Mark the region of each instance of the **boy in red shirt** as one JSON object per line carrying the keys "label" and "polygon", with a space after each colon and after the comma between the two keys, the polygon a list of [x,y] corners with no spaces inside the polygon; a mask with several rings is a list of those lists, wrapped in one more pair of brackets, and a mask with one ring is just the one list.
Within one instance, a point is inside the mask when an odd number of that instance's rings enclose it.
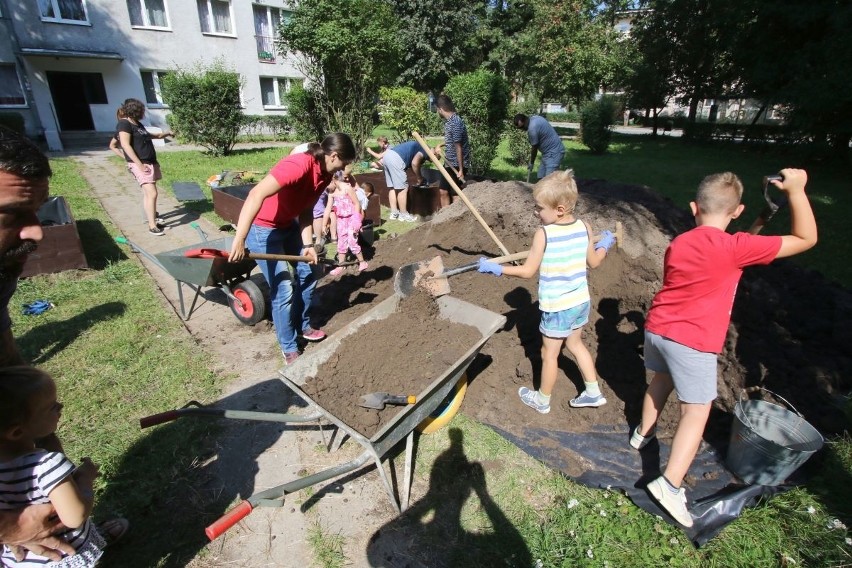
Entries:
{"label": "boy in red shirt", "polygon": [[680,418],[672,443],[671,453],[663,475],[652,481],[647,488],[651,496],[680,524],[690,528],[694,522],[686,506],[685,491],[681,484],[698,450],[713,401],[717,395],[717,356],[722,349],[730,319],[736,288],[744,267],[752,265],[765,265],[775,259],[795,255],[812,248],[817,243],[817,226],[805,189],[807,178],[805,170],[783,169],[781,181],[772,181],[774,185],[788,194],[791,219],[791,234],[784,236],[760,236],[742,232],[731,234],[724,232],[730,222],[742,213],[744,206],[740,203],[743,187],[737,176],[729,172],[707,176],[699,186],[695,201],[690,203],[697,227],[675,238],[665,253],[663,286],[653,300],[645,325],[645,367],[654,373],[643,400],[642,421],[632,432],[630,445],[640,451],[655,435],[656,421],[673,389],[680,402]]}

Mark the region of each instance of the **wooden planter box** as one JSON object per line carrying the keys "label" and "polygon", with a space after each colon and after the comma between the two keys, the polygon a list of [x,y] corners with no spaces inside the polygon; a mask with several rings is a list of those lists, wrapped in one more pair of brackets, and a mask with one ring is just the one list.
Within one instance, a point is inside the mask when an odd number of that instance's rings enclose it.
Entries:
{"label": "wooden planter box", "polygon": [[73,269],[84,269],[88,267],[82,245],[74,218],[64,197],[55,196],[50,198],[40,208],[37,214],[42,226],[44,236],[36,251],[30,254],[21,276],[26,277],[42,274],[53,273]]}
{"label": "wooden planter box", "polygon": [[[421,172],[429,185],[425,187],[414,187],[417,178],[410,169],[406,171],[409,188],[407,194],[407,206],[408,212],[423,218],[431,216],[441,208],[439,191],[437,185],[440,178],[440,171],[423,168]],[[366,181],[372,183],[381,200],[381,204],[389,207],[388,193],[389,189],[386,184],[384,172],[370,172],[355,175],[359,183]]]}
{"label": "wooden planter box", "polygon": [[211,189],[214,208],[214,212],[223,219],[235,225],[237,224],[240,212],[249,192],[254,184],[230,186],[215,188]]}

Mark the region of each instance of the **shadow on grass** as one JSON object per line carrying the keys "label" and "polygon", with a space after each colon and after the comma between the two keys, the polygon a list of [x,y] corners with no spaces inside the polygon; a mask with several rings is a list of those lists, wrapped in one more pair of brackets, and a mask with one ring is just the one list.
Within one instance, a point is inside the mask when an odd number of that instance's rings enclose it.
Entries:
{"label": "shadow on grass", "polygon": [[121,317],[126,309],[126,304],[119,302],[109,302],[91,308],[77,315],[65,320],[46,323],[33,328],[21,336],[17,338],[17,342],[25,356],[35,365],[43,365],[71,344],[89,329],[95,326],[99,322]]}
{"label": "shadow on grass", "polygon": [[[84,219],[77,221],[77,227],[89,268],[96,270],[104,270],[109,264],[128,258],[125,252],[115,241],[116,235],[112,235],[98,219]],[[140,212],[140,225],[142,217]]]}
{"label": "shadow on grass", "polygon": [[[434,462],[430,475],[429,489],[426,495],[400,516],[379,529],[369,540],[367,552],[370,566],[398,566],[440,568],[452,566],[485,567],[512,566],[524,568],[533,566],[531,554],[520,533],[493,500],[487,490],[484,464],[469,461],[464,452],[462,431],[452,427],[448,432],[451,444]],[[463,509],[467,501],[473,497],[478,501],[477,509],[484,511],[488,518],[489,529],[473,532],[462,526]]]}
{"label": "shadow on grass", "polygon": [[[254,482],[258,471],[257,458],[276,442],[288,425],[269,422],[227,422],[220,420],[213,422],[203,418],[189,417],[148,430],[126,453],[105,490],[98,498],[95,512],[98,520],[118,514],[129,519],[132,528],[125,540],[108,550],[99,565],[105,568],[132,567],[184,567],[209,543],[203,530],[228,510],[237,498],[245,499],[255,492]],[[246,409],[262,412],[286,412],[288,408],[305,405],[279,379],[270,378],[224,398],[215,404],[215,408]]]}

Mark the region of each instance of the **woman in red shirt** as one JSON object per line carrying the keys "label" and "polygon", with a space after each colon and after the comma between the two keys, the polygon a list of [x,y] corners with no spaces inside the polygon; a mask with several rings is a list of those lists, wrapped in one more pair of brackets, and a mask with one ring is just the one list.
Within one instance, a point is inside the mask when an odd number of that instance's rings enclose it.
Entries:
{"label": "woman in red shirt", "polygon": [[307,341],[318,341],[325,338],[325,332],[310,326],[308,313],[318,277],[316,252],[313,247],[312,222],[312,208],[332,179],[334,174],[356,158],[354,145],[348,135],[341,133],[328,135],[320,144],[311,142],[307,152],[288,156],[279,161],[270,171],[249,193],[240,214],[229,258],[234,263],[244,258],[247,246],[251,252],[308,256],[311,262],[294,262],[295,275],[291,275],[289,264],[282,261],[257,261],[269,285],[272,307],[272,317],[279,343],[286,363],[290,364],[299,357],[297,338],[300,334]]}

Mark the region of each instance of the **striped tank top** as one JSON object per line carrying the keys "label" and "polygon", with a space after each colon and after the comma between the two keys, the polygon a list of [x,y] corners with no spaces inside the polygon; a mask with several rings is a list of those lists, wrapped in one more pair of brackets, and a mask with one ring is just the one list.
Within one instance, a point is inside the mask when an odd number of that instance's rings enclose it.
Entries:
{"label": "striped tank top", "polygon": [[587,251],[589,240],[585,224],[579,219],[569,224],[552,224],[543,227],[546,239],[545,249],[540,269],[539,290],[539,309],[544,312],[556,312],[566,310],[590,301],[587,277]]}

